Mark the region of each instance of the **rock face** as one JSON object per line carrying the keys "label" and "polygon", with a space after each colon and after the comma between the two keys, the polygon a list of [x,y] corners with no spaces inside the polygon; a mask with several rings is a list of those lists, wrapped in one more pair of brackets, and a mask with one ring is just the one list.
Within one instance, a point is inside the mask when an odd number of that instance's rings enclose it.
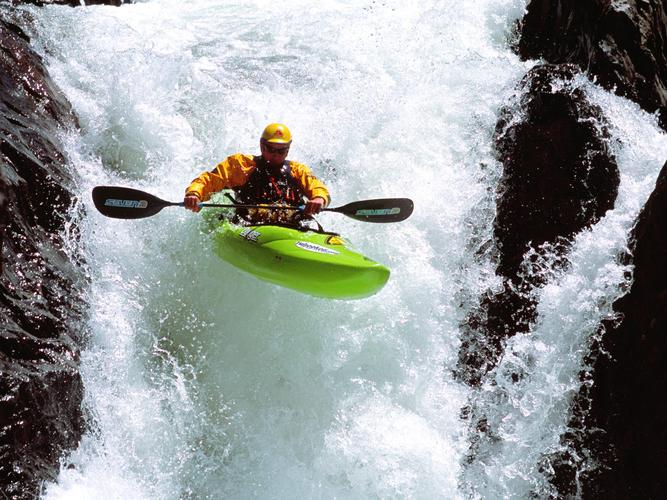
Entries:
{"label": "rock face", "polygon": [[609,468],[609,472],[594,482],[588,497],[602,493],[606,496],[625,491],[628,498],[660,498],[667,490],[667,401],[664,394],[667,383],[667,238],[667,162],[663,167],[654,190],[639,216],[631,237],[633,245],[634,280],[630,292],[615,303],[614,307],[624,318],[619,325],[605,324],[601,350],[610,355],[599,355],[593,371],[595,383],[591,391],[591,411],[587,418],[587,429],[604,429],[614,448],[615,454],[609,454],[609,448],[595,450]]}
{"label": "rock face", "polygon": [[661,126],[667,130],[667,2],[657,0],[532,0],[523,20],[518,50],[523,59],[544,59],[551,63],[572,63],[587,71],[603,86],[633,100],[650,112],[658,112]]}
{"label": "rock face", "polygon": [[494,228],[494,238],[498,252],[497,274],[502,276],[504,284],[501,291],[489,292],[482,298],[479,309],[471,314],[463,329],[463,340],[459,358],[459,373],[470,385],[477,385],[485,373],[494,366],[503,349],[504,340],[514,334],[527,331],[535,318],[535,303],[531,293],[546,282],[552,266],[566,265],[562,257],[574,235],[599,220],[614,205],[619,181],[618,167],[607,146],[607,133],[600,110],[589,103],[583,93],[571,85],[571,81],[578,72],[573,65],[543,65],[535,68],[526,75],[519,88],[517,101],[504,109],[496,130],[495,143],[497,154],[503,165],[503,174],[498,190]]}
{"label": "rock face", "polygon": [[[494,236],[500,251],[498,270],[504,276],[512,277],[518,273],[525,254],[531,246],[535,248],[545,243],[554,244],[563,239],[569,239],[586,227],[596,222],[614,205],[619,181],[618,167],[607,145],[608,134],[601,110],[590,104],[582,91],[570,84],[579,71],[571,65],[540,65],[531,70],[521,83],[519,106],[504,109],[496,130],[496,150],[503,165],[503,175],[500,182],[494,231]],[[517,111],[521,113],[521,119],[517,121]]]}
{"label": "rock face", "polygon": [[[601,325],[599,341],[594,339],[589,359],[592,369],[582,372],[582,388],[572,405],[569,431],[561,438],[566,451],[545,458],[542,468],[562,497],[605,498],[661,498],[667,486],[667,410],[663,394],[667,379],[667,271],[666,260],[667,228],[663,220],[667,205],[667,164],[661,172],[655,190],[646,204],[630,237],[633,253],[626,258],[634,264],[634,280],[629,293],[613,304],[622,321]],[[667,130],[667,3],[659,0],[532,0],[524,17],[518,50],[523,58],[543,58],[552,63],[573,63],[585,70],[603,86],[636,101],[646,110],[658,113],[661,126]]]}
{"label": "rock face", "polygon": [[[72,204],[72,181],[65,167],[66,163],[57,135],[57,131],[77,125],[70,106],[50,80],[41,61],[30,49],[28,39],[18,27],[0,19],[0,206],[0,238],[2,243],[0,294],[0,455],[0,490],[5,498],[35,498],[40,481],[55,477],[61,452],[77,445],[82,431],[82,384],[78,372],[78,350],[81,342],[80,321],[84,307],[80,292],[85,283],[81,262],[72,262],[63,250],[66,245],[77,245],[64,236],[68,211]],[[75,238],[75,232],[70,231],[68,238]]]}
{"label": "rock face", "polygon": [[667,255],[667,174],[667,163],[663,166],[654,191],[640,214],[631,235],[632,259],[635,266],[630,292],[615,302],[614,309],[624,319],[619,323],[607,322],[602,326],[600,339],[592,351],[592,371],[582,374],[588,381],[574,401],[569,430],[561,439],[567,451],[548,458],[545,463],[551,479],[562,495],[578,495],[585,498],[662,498],[667,488],[667,400],[664,395],[667,384]]}
{"label": "rock face", "polygon": [[[40,58],[31,50],[28,38],[20,28],[6,19],[7,10],[0,10],[0,245],[0,471],[0,491],[6,499],[36,498],[42,482],[57,477],[60,455],[78,445],[84,424],[81,405],[83,389],[78,370],[79,349],[85,340],[81,331],[85,306],[81,293],[86,285],[84,264],[78,252],[76,228],[68,214],[73,204],[72,192],[73,182],[68,172],[62,146],[57,137],[62,130],[75,128],[77,124],[70,105],[50,79]],[[11,4],[121,5],[124,0],[44,0],[24,1],[12,0]]]}

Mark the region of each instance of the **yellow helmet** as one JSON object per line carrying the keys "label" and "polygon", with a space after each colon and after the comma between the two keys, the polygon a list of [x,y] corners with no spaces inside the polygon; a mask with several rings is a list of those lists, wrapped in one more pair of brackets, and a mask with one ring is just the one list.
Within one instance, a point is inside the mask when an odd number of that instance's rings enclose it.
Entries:
{"label": "yellow helmet", "polygon": [[267,126],[264,130],[261,137],[262,140],[271,143],[286,144],[290,144],[292,140],[291,133],[287,126],[283,124],[277,123],[272,123]]}

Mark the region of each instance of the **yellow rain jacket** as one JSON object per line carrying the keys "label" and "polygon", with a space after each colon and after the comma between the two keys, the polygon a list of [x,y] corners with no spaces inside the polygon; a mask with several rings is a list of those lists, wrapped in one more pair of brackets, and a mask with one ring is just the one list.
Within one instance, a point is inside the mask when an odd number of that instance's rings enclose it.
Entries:
{"label": "yellow rain jacket", "polygon": [[[257,166],[255,158],[251,155],[239,154],[234,154],[217,165],[215,169],[210,172],[204,172],[192,181],[186,191],[186,195],[195,195],[202,201],[209,200],[212,194],[221,190],[237,188],[245,185]],[[330,194],[325,185],[315,177],[307,166],[298,162],[290,161],[289,166],[292,177],[298,183],[304,195],[311,199],[317,197],[321,197],[326,200],[326,206],[330,201]]]}

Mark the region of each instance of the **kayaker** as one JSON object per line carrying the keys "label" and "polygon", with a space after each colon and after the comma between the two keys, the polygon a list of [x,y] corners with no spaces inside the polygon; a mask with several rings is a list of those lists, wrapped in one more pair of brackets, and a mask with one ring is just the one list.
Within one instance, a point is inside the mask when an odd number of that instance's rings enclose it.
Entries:
{"label": "kayaker", "polygon": [[228,157],[209,172],[204,172],[194,179],[188,187],[184,199],[185,208],[196,212],[200,211],[199,202],[209,200],[213,193],[226,189],[233,189],[236,202],[243,204],[257,204],[298,206],[305,205],[303,212],[278,210],[248,211],[239,214],[251,222],[293,222],[303,216],[309,217],[320,212],[330,201],[329,191],[323,183],[314,176],[309,167],[301,163],[286,160],[292,140],[291,132],[284,124],[272,123],[265,128],[261,136],[260,145],[261,155],[234,154]]}

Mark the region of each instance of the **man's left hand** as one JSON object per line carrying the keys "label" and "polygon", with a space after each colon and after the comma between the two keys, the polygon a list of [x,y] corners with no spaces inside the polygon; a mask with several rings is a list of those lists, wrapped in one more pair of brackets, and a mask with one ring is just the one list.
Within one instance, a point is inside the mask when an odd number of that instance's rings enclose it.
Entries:
{"label": "man's left hand", "polygon": [[316,197],[307,201],[303,213],[307,216],[311,216],[318,213],[325,207],[326,201],[323,197]]}

